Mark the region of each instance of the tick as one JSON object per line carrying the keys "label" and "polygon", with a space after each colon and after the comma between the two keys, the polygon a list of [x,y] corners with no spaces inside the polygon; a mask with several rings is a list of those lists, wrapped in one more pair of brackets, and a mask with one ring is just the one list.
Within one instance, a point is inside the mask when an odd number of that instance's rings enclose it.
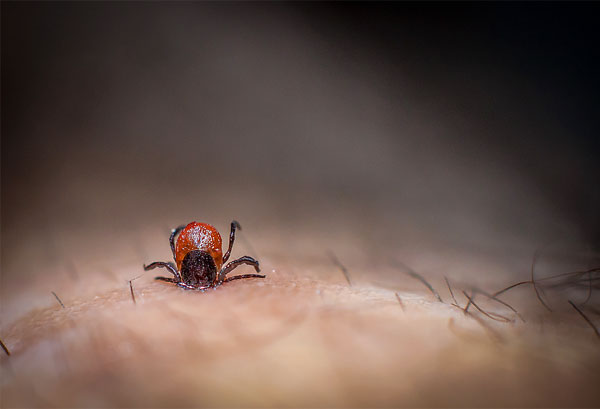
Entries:
{"label": "tick", "polygon": [[[260,271],[259,262],[250,256],[243,256],[224,265],[230,256],[235,237],[236,228],[241,230],[240,224],[236,221],[232,221],[228,249],[224,256],[222,252],[222,238],[218,231],[212,226],[208,224],[195,222],[180,226],[172,230],[169,240],[175,263],[169,262],[155,262],[143,266],[146,271],[156,268],[165,268],[173,274],[174,278],[158,277],[154,279],[170,282],[186,289],[203,290],[216,287],[223,283],[238,279],[253,278],[264,278],[266,275],[254,274],[248,274],[226,277],[231,271],[240,265],[245,264],[253,266],[258,274]],[[179,234],[176,244],[175,237]]]}

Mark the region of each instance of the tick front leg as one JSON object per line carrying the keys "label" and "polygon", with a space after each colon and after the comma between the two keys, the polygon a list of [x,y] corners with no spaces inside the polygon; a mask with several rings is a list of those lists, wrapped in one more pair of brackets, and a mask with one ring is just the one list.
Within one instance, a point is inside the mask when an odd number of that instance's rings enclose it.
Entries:
{"label": "tick front leg", "polygon": [[176,260],[175,243],[174,239],[176,235],[182,231],[186,226],[187,225],[182,225],[174,229],[173,229],[170,236],[169,241],[173,256],[173,259]]}
{"label": "tick front leg", "polygon": [[[171,272],[174,276],[174,282],[181,282],[181,277],[174,264],[170,262],[154,262],[150,264],[146,266],[146,265],[143,266],[145,271],[147,271],[156,268],[165,268]],[[161,278],[164,281],[168,281],[171,279],[167,279]]]}
{"label": "tick front leg", "polygon": [[265,278],[266,276],[267,275],[255,274],[245,274],[243,275],[239,275],[225,278],[223,282],[227,282],[239,279],[254,278]]}
{"label": "tick front leg", "polygon": [[235,220],[231,222],[231,228],[229,240],[229,244],[228,249],[223,258],[223,262],[225,262],[229,259],[232,249],[233,244],[235,240],[235,236],[236,228],[240,230],[241,230],[241,225]]}
{"label": "tick front leg", "polygon": [[154,278],[156,279],[155,280],[163,281],[171,283],[178,284],[179,282],[174,279],[166,277],[158,276]]}
{"label": "tick front leg", "polygon": [[219,281],[223,282],[226,278],[227,274],[240,265],[245,264],[252,265],[255,269],[257,273],[260,272],[259,262],[253,258],[248,256],[244,256],[240,258],[230,262],[222,268],[219,274]]}

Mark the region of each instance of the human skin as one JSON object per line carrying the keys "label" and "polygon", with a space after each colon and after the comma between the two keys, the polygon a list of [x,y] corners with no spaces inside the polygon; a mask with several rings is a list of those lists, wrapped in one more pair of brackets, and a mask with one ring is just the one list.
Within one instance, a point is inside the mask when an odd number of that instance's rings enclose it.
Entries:
{"label": "human skin", "polygon": [[[523,320],[501,305],[479,295],[477,305],[511,319],[502,323],[487,318],[471,306],[465,315],[466,296],[476,287],[492,292],[526,277],[530,259],[527,251],[516,252],[514,264],[522,263],[523,268],[511,276],[497,255],[489,256],[415,236],[416,245],[389,250],[394,245],[366,240],[355,232],[361,231],[368,237],[381,231],[360,221],[352,227],[340,223],[337,233],[322,230],[323,218],[307,216],[303,223],[281,221],[273,211],[255,209],[238,217],[242,225],[231,257],[249,254],[258,258],[266,279],[238,280],[204,292],[189,291],[152,279],[162,271],[143,272],[142,264],[157,260],[169,261],[168,232],[175,217],[158,218],[151,223],[136,223],[145,217],[132,215],[132,228],[122,230],[89,221],[85,226],[67,225],[37,236],[22,231],[29,241],[19,239],[6,244],[12,255],[3,259],[1,339],[12,354],[2,356],[2,407],[303,407],[394,406],[425,407],[519,406],[592,407],[599,403],[600,345],[589,325],[554,292],[544,295],[555,310],[551,313],[540,304],[530,286],[517,287],[502,298],[521,313]],[[405,273],[408,267],[428,280],[441,297],[442,303],[419,281]],[[221,213],[216,226],[226,238],[229,222]],[[53,248],[31,254],[27,248],[41,248],[53,237]],[[448,277],[459,307],[454,306],[443,276]],[[210,216],[219,214],[218,207],[204,206]],[[251,272],[251,267],[240,267],[235,273]],[[351,211],[329,217],[345,219]],[[21,280],[15,263],[23,265]],[[179,209],[184,218],[193,210]],[[377,258],[377,248],[388,257]]]}

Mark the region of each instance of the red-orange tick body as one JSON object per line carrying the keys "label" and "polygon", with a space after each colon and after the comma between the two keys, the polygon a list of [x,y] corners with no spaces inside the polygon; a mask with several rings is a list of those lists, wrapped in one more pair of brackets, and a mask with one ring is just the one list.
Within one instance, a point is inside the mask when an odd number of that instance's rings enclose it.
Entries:
{"label": "red-orange tick body", "polygon": [[[223,283],[237,279],[250,278],[264,278],[266,275],[250,274],[226,277],[233,269],[242,264],[252,265],[258,274],[260,270],[258,261],[251,257],[244,256],[223,265],[229,258],[235,238],[235,231],[242,228],[237,221],[232,221],[228,249],[224,256],[222,252],[222,240],[218,231],[212,225],[194,222],[180,226],[173,230],[169,239],[175,263],[169,262],[154,262],[144,267],[145,271],[159,267],[165,268],[173,274],[174,278],[158,277],[155,279],[174,283],[183,288],[201,290],[219,286]],[[174,238],[179,234],[176,244]]]}

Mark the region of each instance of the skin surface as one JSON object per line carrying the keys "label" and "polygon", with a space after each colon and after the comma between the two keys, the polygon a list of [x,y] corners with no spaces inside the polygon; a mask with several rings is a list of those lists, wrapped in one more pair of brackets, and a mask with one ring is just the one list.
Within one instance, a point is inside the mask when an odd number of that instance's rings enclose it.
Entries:
{"label": "skin surface", "polygon": [[[322,226],[328,223],[324,217],[308,217],[291,225],[275,221],[273,209],[240,210],[244,230],[239,232],[231,257],[247,254],[257,256],[268,278],[234,281],[204,292],[191,291],[153,280],[153,272],[143,273],[141,265],[153,259],[169,259],[168,235],[172,217],[149,225],[132,213],[130,229],[109,235],[106,223],[84,226],[95,246],[79,244],[81,226],[56,226],[43,236],[28,235],[28,240],[4,243],[12,250],[3,270],[0,336],[12,354],[1,356],[2,407],[335,407],[364,406],[447,407],[451,406],[592,407],[599,403],[600,343],[589,326],[566,302],[566,294],[545,287],[545,299],[554,310],[550,313],[539,303],[531,286],[520,286],[501,297],[518,311],[524,321],[504,306],[479,295],[474,299],[482,309],[510,318],[510,322],[493,321],[471,306],[467,315],[462,311],[473,288],[495,291],[527,277],[531,261],[529,251],[511,251],[512,258],[500,251],[486,253],[457,247],[415,234],[413,245],[398,246],[395,253],[385,241],[371,241],[369,233],[385,238],[384,231],[355,217],[355,224],[339,223],[350,215],[326,215],[337,227],[333,237]],[[62,238],[52,243],[72,251],[48,264],[46,254],[23,259],[20,242],[43,247],[49,237]],[[231,217],[219,216],[219,202],[202,212],[225,232]],[[538,261],[539,276],[567,267],[552,261],[547,252]],[[444,301],[440,302],[407,268],[424,276]],[[598,293],[583,307],[597,323],[592,308],[597,308]],[[460,309],[454,306],[443,276],[447,276]],[[586,290],[568,294],[579,303],[586,299]],[[378,261],[372,257],[383,246],[387,255]],[[179,208],[180,213],[191,219],[194,209]],[[219,198],[235,200],[233,194],[221,190]],[[109,260],[96,253],[98,248],[111,255]],[[254,271],[247,265],[238,274]],[[169,212],[154,205],[157,214]],[[59,296],[65,308],[60,305],[51,290]],[[10,269],[18,260],[21,270]],[[20,285],[26,276],[28,285]]]}

